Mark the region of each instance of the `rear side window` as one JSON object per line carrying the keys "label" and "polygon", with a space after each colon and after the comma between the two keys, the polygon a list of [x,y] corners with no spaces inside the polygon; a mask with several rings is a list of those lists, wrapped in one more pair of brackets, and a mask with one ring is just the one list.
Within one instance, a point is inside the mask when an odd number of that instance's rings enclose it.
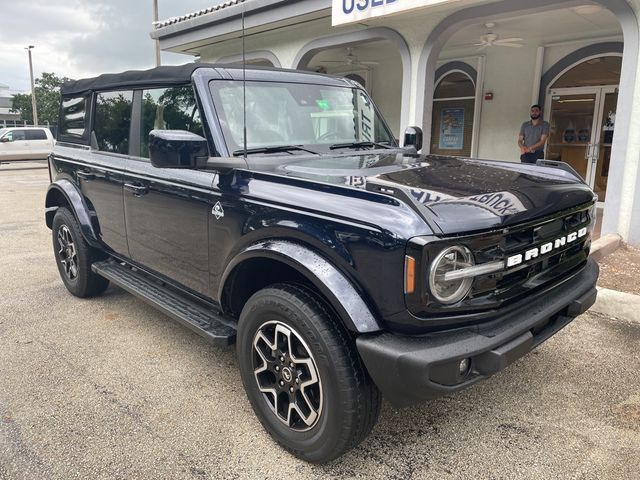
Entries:
{"label": "rear side window", "polygon": [[41,129],[34,129],[32,130],[27,130],[26,133],[26,139],[29,140],[47,140],[47,137],[45,131]]}
{"label": "rear side window", "polygon": [[131,121],[132,99],[133,95],[133,91],[120,91],[116,92],[105,92],[97,94],[96,103],[94,131],[97,143],[98,149],[102,151],[123,154],[129,154],[129,137]]}
{"label": "rear side window", "polygon": [[143,90],[142,95],[142,106],[140,132],[140,156],[149,158],[148,144],[149,140],[149,132],[154,129],[169,130],[185,130],[203,136],[202,124],[192,87],[188,85],[175,87]]}
{"label": "rear side window", "polygon": [[86,132],[87,108],[88,102],[86,97],[67,97],[62,99],[62,103],[59,134],[65,136],[83,138]]}

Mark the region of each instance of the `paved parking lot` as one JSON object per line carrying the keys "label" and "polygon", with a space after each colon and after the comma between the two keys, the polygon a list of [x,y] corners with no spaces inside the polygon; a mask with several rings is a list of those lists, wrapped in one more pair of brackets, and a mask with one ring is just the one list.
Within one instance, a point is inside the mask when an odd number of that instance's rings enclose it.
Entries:
{"label": "paved parking lot", "polygon": [[310,465],[293,458],[274,444],[261,428],[246,399],[236,365],[235,348],[216,348],[115,286],[98,299],[82,300],[70,296],[61,283],[53,260],[50,233],[43,221],[43,207],[48,178],[46,169],[26,169],[34,164],[0,165],[0,479],[149,478],[385,478],[626,479],[637,478],[640,467],[640,324],[595,313],[585,314],[545,344],[497,376],[462,393],[401,411],[385,403],[378,425],[363,445],[326,467]]}

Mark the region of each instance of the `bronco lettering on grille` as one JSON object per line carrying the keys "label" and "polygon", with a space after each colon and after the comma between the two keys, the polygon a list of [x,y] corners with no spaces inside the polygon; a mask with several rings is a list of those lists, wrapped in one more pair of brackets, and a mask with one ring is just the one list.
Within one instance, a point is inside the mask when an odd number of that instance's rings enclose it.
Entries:
{"label": "bronco lettering on grille", "polygon": [[578,239],[586,236],[588,231],[585,226],[577,231],[548,242],[536,247],[529,249],[522,253],[510,256],[506,260],[506,268],[512,267],[546,254],[563,247],[574,242]]}

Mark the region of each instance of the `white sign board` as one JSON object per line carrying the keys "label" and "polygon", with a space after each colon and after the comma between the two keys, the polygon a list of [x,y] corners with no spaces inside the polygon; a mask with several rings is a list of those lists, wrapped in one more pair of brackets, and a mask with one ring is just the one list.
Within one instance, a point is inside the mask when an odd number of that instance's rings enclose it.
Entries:
{"label": "white sign board", "polygon": [[371,18],[384,16],[419,8],[445,3],[450,3],[458,0],[332,0],[332,26],[361,21]]}

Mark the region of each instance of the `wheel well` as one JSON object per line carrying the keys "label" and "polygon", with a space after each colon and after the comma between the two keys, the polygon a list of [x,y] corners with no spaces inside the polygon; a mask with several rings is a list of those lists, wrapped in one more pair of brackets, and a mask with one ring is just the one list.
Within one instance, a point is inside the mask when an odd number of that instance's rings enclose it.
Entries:
{"label": "wheel well", "polygon": [[[57,206],[58,207],[68,207],[70,206],[69,202],[64,194],[60,190],[56,189],[51,189],[48,193],[46,198],[45,207],[48,208]],[[48,228],[52,228],[53,219],[56,211],[47,211],[45,215],[46,224]]]}
{"label": "wheel well", "polygon": [[293,283],[313,288],[313,284],[302,274],[292,267],[280,261],[264,258],[253,258],[243,262],[234,269],[227,280],[224,287],[221,300],[223,309],[234,317],[239,318],[240,313],[246,302],[254,293],[270,285],[278,283]]}

